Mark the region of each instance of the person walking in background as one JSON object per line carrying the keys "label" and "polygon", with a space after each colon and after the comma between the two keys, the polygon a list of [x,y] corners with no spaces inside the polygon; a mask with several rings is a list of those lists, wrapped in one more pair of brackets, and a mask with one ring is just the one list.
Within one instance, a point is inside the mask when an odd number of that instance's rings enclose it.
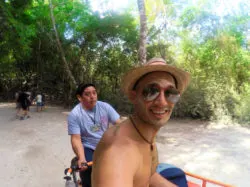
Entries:
{"label": "person walking in background", "polygon": [[45,94],[42,93],[41,96],[42,94],[42,106],[41,110],[43,111],[45,108]]}
{"label": "person walking in background", "polygon": [[41,112],[42,110],[42,94],[38,93],[36,97],[36,100],[37,112]]}
{"label": "person walking in background", "polygon": [[20,113],[22,106],[21,108],[21,103],[19,101],[19,96],[21,92],[22,91],[19,91],[15,93],[15,97],[16,107],[16,118],[19,118],[20,117]]}
{"label": "person walking in background", "polygon": [[22,113],[20,117],[20,120],[24,120],[25,119],[30,118],[28,111],[28,109],[30,102],[28,97],[30,96],[24,92],[22,92],[19,94],[18,101],[20,103],[22,111]]}
{"label": "person walking in background", "polygon": [[24,93],[27,94],[28,103],[28,107],[27,110],[30,111],[30,107],[32,103],[32,93],[28,91]]}

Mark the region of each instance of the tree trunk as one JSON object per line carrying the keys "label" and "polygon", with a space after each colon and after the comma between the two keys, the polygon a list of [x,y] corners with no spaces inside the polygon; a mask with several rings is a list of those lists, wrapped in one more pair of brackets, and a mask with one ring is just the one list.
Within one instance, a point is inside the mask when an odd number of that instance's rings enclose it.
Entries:
{"label": "tree trunk", "polygon": [[40,84],[42,81],[42,71],[43,73],[41,66],[42,66],[41,63],[42,65],[41,60],[41,41],[39,37],[38,41],[39,40],[38,46],[37,59],[37,72],[38,76],[36,84],[37,91],[38,90],[40,89]]}
{"label": "tree trunk", "polygon": [[57,45],[59,52],[60,52],[63,63],[63,66],[66,72],[66,74],[68,78],[69,79],[72,84],[70,84],[71,85],[73,84],[75,86],[77,85],[76,81],[69,67],[68,63],[66,59],[65,54],[60,41],[57,30],[55,20],[53,11],[53,7],[52,0],[49,0],[49,2],[50,14],[52,23],[56,38]]}
{"label": "tree trunk", "polygon": [[139,58],[140,64],[142,64],[146,63],[147,53],[146,47],[147,33],[147,19],[145,11],[145,5],[144,0],[137,0],[138,7],[140,16],[140,36],[139,53]]}

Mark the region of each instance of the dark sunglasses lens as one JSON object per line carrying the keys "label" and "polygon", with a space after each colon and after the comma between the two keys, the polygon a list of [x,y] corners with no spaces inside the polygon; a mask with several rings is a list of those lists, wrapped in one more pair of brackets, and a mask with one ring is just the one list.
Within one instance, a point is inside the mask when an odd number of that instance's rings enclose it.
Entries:
{"label": "dark sunglasses lens", "polygon": [[166,90],[165,93],[166,100],[167,100],[172,103],[175,104],[179,101],[180,97],[180,94],[178,90],[174,89],[168,89],[170,90]]}
{"label": "dark sunglasses lens", "polygon": [[180,95],[169,95],[167,98],[167,100],[174,104],[175,104],[179,101],[180,97]]}
{"label": "dark sunglasses lens", "polygon": [[151,101],[157,98],[160,92],[158,88],[153,86],[146,86],[148,87],[144,88],[142,94],[143,96],[146,101]]}

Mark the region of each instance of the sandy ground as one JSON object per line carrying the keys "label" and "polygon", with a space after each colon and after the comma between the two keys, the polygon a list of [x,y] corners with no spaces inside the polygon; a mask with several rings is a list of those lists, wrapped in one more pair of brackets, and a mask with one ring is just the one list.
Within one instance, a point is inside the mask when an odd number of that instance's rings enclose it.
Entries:
{"label": "sandy ground", "polygon": [[[15,113],[14,104],[6,103],[0,103],[0,169],[0,186],[7,187],[11,187],[15,186],[22,187],[60,187],[64,186],[63,173],[65,168],[69,166],[71,159],[74,155],[71,148],[66,126],[66,117],[62,112],[67,110],[56,107],[47,107],[46,110],[40,113],[35,112],[35,108],[31,107],[31,118],[26,120],[21,121],[15,118]],[[235,126],[212,125],[207,122],[188,120],[172,120],[160,132],[157,138],[159,154],[161,162],[170,163],[180,167],[187,171],[191,172],[240,187],[250,187],[250,128]]]}

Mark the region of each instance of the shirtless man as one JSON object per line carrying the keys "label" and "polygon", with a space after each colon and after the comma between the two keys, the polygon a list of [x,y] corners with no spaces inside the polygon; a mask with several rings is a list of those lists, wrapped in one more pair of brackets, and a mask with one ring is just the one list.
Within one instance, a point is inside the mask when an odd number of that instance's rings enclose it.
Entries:
{"label": "shirtless man", "polygon": [[134,114],[121,124],[110,129],[106,132],[97,147],[94,156],[94,163],[92,173],[92,186],[97,187],[177,187],[175,185],[164,178],[155,171],[158,164],[158,156],[155,141],[156,135],[160,128],[164,126],[169,119],[175,104],[179,100],[180,96],[186,88],[189,82],[189,73],[175,67],[166,64],[164,60],[160,58],[153,58],[143,66],[132,69],[123,77],[122,84],[122,89],[134,106]]}

